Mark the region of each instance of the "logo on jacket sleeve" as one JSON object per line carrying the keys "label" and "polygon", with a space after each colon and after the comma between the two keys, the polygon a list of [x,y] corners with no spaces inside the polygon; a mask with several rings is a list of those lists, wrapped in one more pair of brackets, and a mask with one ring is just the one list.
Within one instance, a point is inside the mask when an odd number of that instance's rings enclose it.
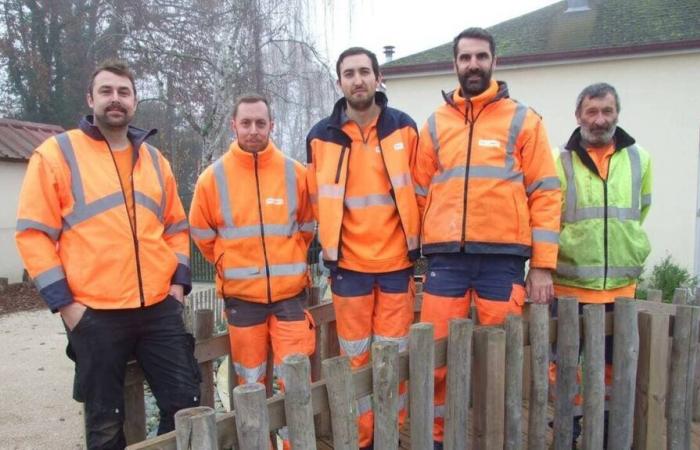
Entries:
{"label": "logo on jacket sleeve", "polygon": [[393,149],[397,151],[399,151],[404,150],[404,146],[403,142],[398,142],[393,145]]}
{"label": "logo on jacket sleeve", "polygon": [[493,139],[481,139],[478,141],[478,145],[482,147],[491,148],[499,148],[501,144],[500,145],[500,141]]}
{"label": "logo on jacket sleeve", "polygon": [[267,197],[265,203],[266,201],[266,205],[282,205],[284,204],[284,200],[281,198],[279,198]]}

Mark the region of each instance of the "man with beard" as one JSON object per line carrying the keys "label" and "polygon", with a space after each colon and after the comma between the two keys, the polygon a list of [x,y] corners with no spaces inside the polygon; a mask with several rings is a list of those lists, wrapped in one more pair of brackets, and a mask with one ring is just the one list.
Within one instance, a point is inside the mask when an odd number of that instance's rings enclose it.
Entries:
{"label": "man with beard", "polygon": [[59,312],[66,328],[69,343],[67,353],[76,363],[77,388],[73,397],[85,403],[86,440],[88,449],[123,449],[126,444],[123,431],[124,413],[124,382],[127,362],[132,356],[137,359],[156,398],[160,411],[159,434],[173,430],[176,410],[199,405],[199,374],[191,335],[186,332],[182,318],[183,296],[191,289],[188,225],[169,164],[158,150],[145,142],[156,130],[146,131],[130,126],[137,104],[133,74],[123,61],[105,61],[93,72],[87,94],[87,102],[94,114],[82,119],[78,128],[49,139],[39,146],[31,157],[20,194],[16,240],[27,270],[52,312]]}
{"label": "man with beard", "polygon": [[[274,371],[282,388],[284,383],[280,369],[284,358],[295,353],[310,355],[315,351],[315,334],[311,317],[305,310],[308,282],[307,252],[315,226],[306,188],[306,170],[303,165],[284,155],[270,139],[273,123],[268,100],[257,94],[249,94],[239,98],[234,105],[232,127],[236,137],[226,153],[205,170],[198,179],[190,212],[190,220],[193,239],[207,260],[216,266],[218,295],[224,299],[232,358],[239,383],[265,383],[269,341],[274,355]],[[289,448],[286,426],[280,431],[285,449]]]}
{"label": "man with beard", "polygon": [[[642,226],[651,204],[651,166],[649,154],[635,143],[635,139],[617,125],[621,102],[614,87],[606,83],[597,83],[584,88],[577,98],[575,114],[579,127],[575,129],[557,161],[557,170],[562,188],[561,228],[558,261],[554,277],[554,289],[556,297],[576,297],[581,304],[604,304],[607,311],[612,311],[617,297],[634,298],[637,281],[642,272],[645,260],[650,251],[650,245]],[[612,385],[612,336],[607,336],[605,341],[606,385]],[[575,422],[574,431],[580,433],[579,418]],[[555,374],[555,366],[549,372]]]}
{"label": "man with beard", "polygon": [[[470,27],[453,40],[454,67],[459,81],[459,87],[450,93],[443,93],[444,103],[428,119],[421,131],[419,149],[414,174],[418,202],[423,212],[422,252],[429,259],[420,320],[435,324],[435,339],[446,337],[449,318],[468,316],[472,302],[476,305],[478,323],[489,325],[501,324],[508,314],[521,314],[526,295],[535,303],[547,303],[553,296],[551,272],[556,266],[560,208],[559,184],[545,130],[540,117],[525,106],[509,98],[506,84],[491,79],[495,63],[495,45],[493,37],[484,29]],[[434,432],[435,448],[442,449],[445,396],[446,367],[435,371],[435,413]],[[525,279],[525,261],[530,258],[530,269]]]}
{"label": "man with beard", "polygon": [[[414,290],[413,279],[413,262],[418,255],[419,214],[411,178],[411,171],[417,147],[417,129],[412,119],[402,112],[387,106],[387,96],[377,90],[381,82],[377,58],[371,51],[355,46],[341,53],[336,63],[337,83],[344,96],[336,104],[331,115],[315,125],[307,136],[308,172],[307,182],[318,224],[324,264],[331,270],[331,287],[341,351],[350,357],[352,367],[357,368],[370,362],[370,350],[372,341],[397,341],[400,352],[407,348],[408,331],[413,319]],[[370,449],[373,441],[373,418],[370,399],[368,395],[358,401],[359,423],[359,446]],[[406,384],[400,385],[400,422],[406,417]]]}

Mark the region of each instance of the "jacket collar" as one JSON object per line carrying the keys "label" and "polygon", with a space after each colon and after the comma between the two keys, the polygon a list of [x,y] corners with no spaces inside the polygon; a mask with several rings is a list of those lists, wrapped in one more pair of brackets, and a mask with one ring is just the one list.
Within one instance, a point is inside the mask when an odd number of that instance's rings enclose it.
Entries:
{"label": "jacket collar", "polygon": [[[637,141],[623,129],[617,125],[613,138],[615,143],[615,152],[634,144]],[[572,151],[586,151],[582,144],[582,140],[580,127],[577,127],[573,132],[565,146],[566,149]]]}
{"label": "jacket collar", "polygon": [[[336,102],[329,120],[328,126],[334,128],[341,129],[345,118],[347,117],[345,113],[347,106],[347,100],[343,97]],[[377,120],[379,121],[388,105],[388,100],[387,95],[380,91],[375,91],[375,102],[380,108],[379,118]]]}
{"label": "jacket collar", "polygon": [[480,110],[484,107],[489,104],[505,98],[509,98],[508,88],[506,82],[501,81],[491,80],[491,84],[485,91],[478,95],[468,99],[462,96],[460,87],[448,92],[442,91],[443,98],[446,104],[454,108],[462,114],[466,114],[467,103],[471,103],[472,108]]}
{"label": "jacket collar", "polygon": [[[146,130],[129,125],[127,129],[127,137],[131,143],[134,150],[134,154],[138,157],[138,150],[145,141],[150,137],[158,133],[156,129]],[[79,123],[79,129],[93,139],[105,141],[105,139],[98,127],[94,123],[94,117],[91,115],[87,115],[82,118]]]}
{"label": "jacket collar", "polygon": [[231,156],[236,162],[248,167],[254,167],[256,156],[259,165],[263,165],[272,160],[279,151],[274,143],[270,139],[266,148],[256,153],[248,152],[244,150],[238,145],[238,141],[234,140],[229,147],[229,152]]}

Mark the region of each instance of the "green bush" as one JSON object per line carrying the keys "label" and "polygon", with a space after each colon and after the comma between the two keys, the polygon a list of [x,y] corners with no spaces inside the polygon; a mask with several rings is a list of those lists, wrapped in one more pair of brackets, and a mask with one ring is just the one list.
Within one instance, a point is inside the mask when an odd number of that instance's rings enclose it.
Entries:
{"label": "green bush", "polygon": [[648,289],[658,289],[662,291],[662,297],[664,301],[670,302],[673,297],[675,289],[681,287],[685,287],[695,289],[698,283],[698,278],[690,273],[690,272],[673,261],[670,255],[667,255],[662,261],[653,267],[649,282]]}

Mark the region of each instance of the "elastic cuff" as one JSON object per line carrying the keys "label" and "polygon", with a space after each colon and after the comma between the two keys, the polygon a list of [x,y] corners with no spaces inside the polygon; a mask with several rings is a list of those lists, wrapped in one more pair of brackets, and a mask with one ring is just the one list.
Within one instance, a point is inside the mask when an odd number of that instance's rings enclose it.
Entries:
{"label": "elastic cuff", "polygon": [[190,268],[182,264],[178,264],[176,270],[171,279],[171,284],[177,284],[183,286],[184,294],[186,295],[190,293],[192,289],[191,280],[191,272]]}
{"label": "elastic cuff", "polygon": [[74,299],[65,279],[61,279],[40,290],[39,292],[43,299],[47,304],[52,312],[55,313],[61,308],[74,302]]}

